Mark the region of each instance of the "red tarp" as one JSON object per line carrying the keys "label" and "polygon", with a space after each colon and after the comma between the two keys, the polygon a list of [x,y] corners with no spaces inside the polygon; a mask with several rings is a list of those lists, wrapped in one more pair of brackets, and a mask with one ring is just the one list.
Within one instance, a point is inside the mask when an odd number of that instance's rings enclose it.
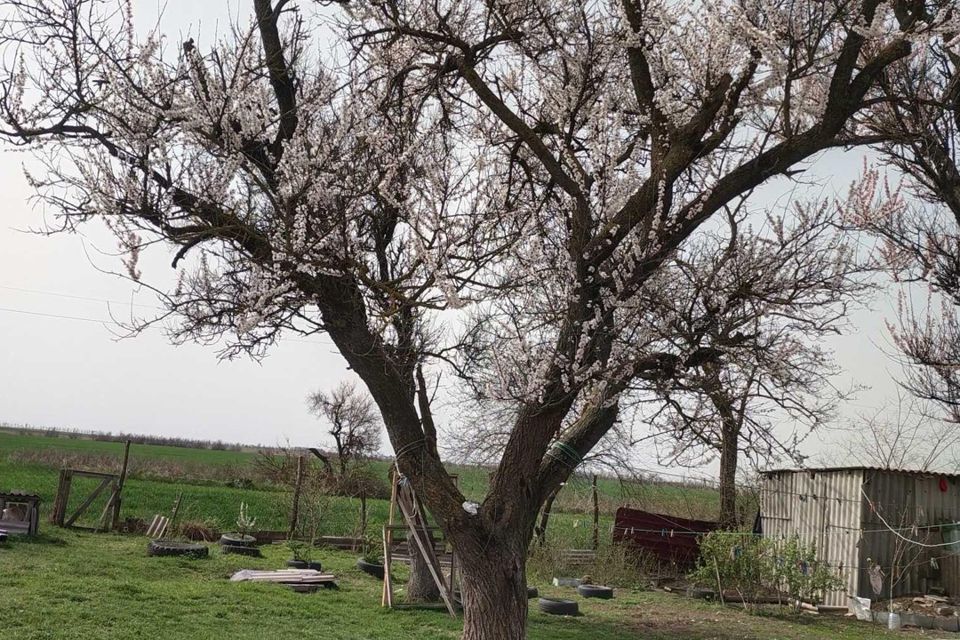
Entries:
{"label": "red tarp", "polygon": [[719,527],[717,522],[694,520],[651,513],[639,510],[622,507],[616,511],[613,538],[614,543],[624,543],[639,550],[652,554],[661,559],[683,565],[693,565],[699,554],[699,539],[701,535]]}

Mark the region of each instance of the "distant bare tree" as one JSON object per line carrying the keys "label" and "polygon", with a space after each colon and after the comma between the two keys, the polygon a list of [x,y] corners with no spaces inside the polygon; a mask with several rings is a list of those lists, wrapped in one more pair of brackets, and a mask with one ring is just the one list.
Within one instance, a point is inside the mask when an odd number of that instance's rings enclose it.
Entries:
{"label": "distant bare tree", "polygon": [[936,470],[945,463],[953,463],[960,443],[960,431],[955,424],[932,415],[924,402],[898,393],[897,402],[889,404],[870,414],[861,415],[850,423],[847,429],[849,435],[842,440],[844,455],[830,457],[842,464],[863,464],[890,469]]}
{"label": "distant bare tree", "polygon": [[850,303],[868,293],[867,264],[859,259],[850,241],[839,234],[831,207],[821,202],[795,205],[789,215],[768,214],[759,230],[745,224],[743,214],[728,213],[729,233],[706,236],[682,252],[649,287],[650,307],[658,310],[657,326],[663,343],[670,344],[675,352],[693,354],[684,367],[653,382],[656,410],[649,422],[666,447],[661,454],[667,464],[699,464],[718,456],[720,461],[721,522],[731,527],[736,521],[736,478],[741,454],[757,464],[784,456],[798,458],[797,446],[804,432],[828,422],[836,403],[846,395],[831,385],[828,379],[839,371],[822,339],[842,331]]}
{"label": "distant bare tree", "polygon": [[308,397],[309,410],[317,417],[327,422],[329,426],[328,433],[332,437],[336,451],[340,478],[345,478],[351,465],[357,461],[375,454],[380,449],[382,423],[371,398],[358,389],[352,382],[342,382],[330,392],[318,391]]}

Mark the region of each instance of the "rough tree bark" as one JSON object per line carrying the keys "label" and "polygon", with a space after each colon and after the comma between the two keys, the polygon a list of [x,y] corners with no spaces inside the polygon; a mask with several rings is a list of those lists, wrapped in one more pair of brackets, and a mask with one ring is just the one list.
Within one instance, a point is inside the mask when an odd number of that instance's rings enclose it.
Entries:
{"label": "rough tree bark", "polygon": [[720,514],[719,521],[721,526],[725,528],[734,528],[738,525],[736,477],[738,462],[738,435],[736,425],[729,424],[725,421],[722,427],[722,435],[719,481],[720,503]]}
{"label": "rough tree bark", "polygon": [[411,545],[410,554],[410,574],[405,587],[405,600],[412,603],[425,602],[437,602],[440,598],[440,592],[430,572],[428,563],[414,545]]}
{"label": "rough tree bark", "polygon": [[462,569],[461,585],[464,608],[464,623],[463,640],[522,640],[526,637],[527,599],[526,565],[527,549],[532,533],[532,526],[500,526],[497,533],[488,540],[472,536],[457,536],[455,544]]}
{"label": "rough tree bark", "polygon": [[724,390],[722,381],[716,366],[708,365],[704,367],[709,379],[709,397],[715,408],[720,419],[720,462],[719,479],[720,507],[719,522],[723,528],[735,528],[738,523],[736,505],[736,480],[739,452],[739,438],[743,415],[735,410],[734,401]]}
{"label": "rough tree bark", "polygon": [[553,505],[559,491],[555,489],[549,496],[545,502],[541,512],[541,515],[535,531],[535,535],[540,545],[544,545],[546,541],[546,533]]}

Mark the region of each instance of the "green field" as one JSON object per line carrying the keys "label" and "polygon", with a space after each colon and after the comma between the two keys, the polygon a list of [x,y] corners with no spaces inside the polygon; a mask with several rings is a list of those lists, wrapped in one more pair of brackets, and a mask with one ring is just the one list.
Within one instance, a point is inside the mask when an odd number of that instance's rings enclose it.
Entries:
{"label": "green field", "polygon": [[[380,583],[354,569],[354,555],[336,552],[320,552],[325,570],[337,574],[340,589],[300,595],[277,585],[228,582],[227,578],[239,568],[278,568],[289,555],[285,548],[278,545],[264,547],[265,559],[221,555],[216,549],[207,560],[147,557],[144,537],[49,530],[33,542],[18,538],[0,547],[0,615],[4,636],[21,640],[125,640],[131,638],[162,638],[166,640],[300,640],[307,637],[328,640],[407,640],[453,640],[459,636],[460,622],[437,610],[388,610],[380,607]],[[583,600],[569,591],[538,584],[543,594],[577,598],[582,615],[575,617],[548,616],[533,608],[528,619],[530,640],[769,640],[805,640],[822,639],[855,640],[902,635],[840,617],[783,617],[749,615],[740,610],[659,592],[620,588],[613,600]]]}
{"label": "green field", "polygon": [[[178,495],[183,494],[178,520],[205,521],[217,528],[231,529],[241,502],[245,502],[259,529],[280,530],[287,528],[291,498],[289,491],[249,479],[257,453],[253,451],[233,451],[141,444],[131,445],[131,473],[123,491],[122,516],[150,520],[154,514],[169,514]],[[15,488],[40,494],[45,512],[52,505],[60,466],[79,460],[83,469],[118,472],[124,444],[79,438],[55,437],[0,428],[0,490]],[[608,537],[615,509],[624,504],[666,513],[707,517],[716,509],[717,495],[711,489],[658,484],[644,485],[623,485],[613,478],[599,478],[602,537]],[[569,547],[587,547],[592,537],[592,509],[590,479],[576,475],[559,494],[549,530],[550,537]],[[331,500],[321,526],[321,535],[357,535],[360,500],[340,497]],[[458,474],[460,487],[467,497],[479,500],[484,496],[490,471],[486,468],[451,465],[451,472]],[[387,517],[388,501],[372,499],[367,501],[370,530],[376,532]],[[390,462],[375,460],[370,462],[374,474],[387,478]],[[81,500],[85,481],[75,482],[71,505]],[[89,511],[95,521],[99,515],[98,502]],[[236,479],[244,480],[243,488],[236,488]],[[165,477],[154,477],[159,467]],[[92,488],[96,482],[89,480],[86,485]],[[148,462],[147,468],[137,471]]]}

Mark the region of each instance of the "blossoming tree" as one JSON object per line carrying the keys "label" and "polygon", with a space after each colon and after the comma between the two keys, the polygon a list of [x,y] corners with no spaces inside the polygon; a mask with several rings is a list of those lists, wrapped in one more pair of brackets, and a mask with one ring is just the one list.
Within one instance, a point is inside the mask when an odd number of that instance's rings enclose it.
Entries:
{"label": "blossoming tree", "polygon": [[[46,168],[29,176],[36,190],[60,211],[64,229],[101,219],[119,238],[130,278],[145,280],[137,257],[153,243],[170,247],[178,283],[162,293],[177,339],[226,340],[225,352],[262,354],[282,331],[325,332],[369,390],[381,413],[399,465],[452,543],[462,566],[465,639],[523,638],[526,626],[525,558],[539,505],[617,421],[619,397],[635,377],[663,366],[664,357],[646,349],[647,315],[638,292],[703,221],[774,176],[789,175],[820,150],[878,142],[884,136],[860,127],[860,115],[891,97],[878,87],[890,65],[912,55],[932,55],[956,20],[948,7],[930,17],[923,2],[868,0],[764,0],[679,3],[662,0],[529,0],[359,0],[334,4],[251,0],[251,18],[221,37],[180,42],[156,32],[136,38],[128,4],[99,0],[8,0],[1,36],[6,73],[0,88],[1,133],[9,143],[30,147]],[[486,496],[478,506],[468,503],[440,461],[421,368],[465,366],[489,400],[513,405],[510,434]]]}

